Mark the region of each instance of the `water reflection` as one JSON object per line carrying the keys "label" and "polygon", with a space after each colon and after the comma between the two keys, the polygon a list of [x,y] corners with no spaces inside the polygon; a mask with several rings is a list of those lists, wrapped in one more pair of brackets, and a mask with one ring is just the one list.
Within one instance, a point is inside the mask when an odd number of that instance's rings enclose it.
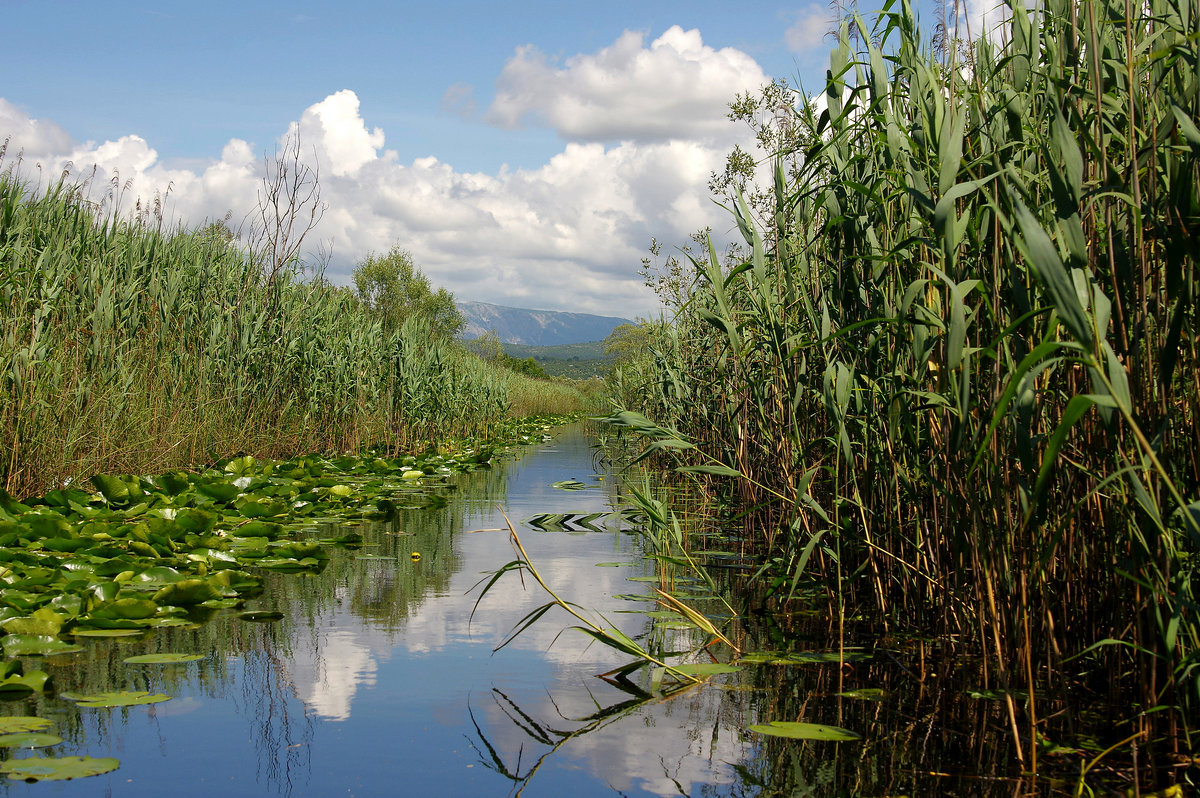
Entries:
{"label": "water reflection", "polygon": [[[272,575],[250,609],[282,611],[278,623],[252,623],[222,611],[192,628],[162,629],[143,639],[89,640],[84,653],[46,663],[60,690],[91,692],[128,688],[166,692],[176,699],[154,707],[87,711],[54,697],[11,702],[0,714],[38,714],[51,719],[66,742],[57,755],[119,756],[123,765],[115,773],[76,782],[35,785],[41,795],[177,795],[510,795],[703,795],[708,796],[950,794],[999,796],[1051,790],[1013,780],[1001,702],[962,699],[965,686],[980,684],[971,662],[901,642],[864,640],[866,655],[843,670],[835,663],[751,666],[713,683],[661,694],[641,672],[625,687],[595,678],[625,659],[570,629],[568,617],[551,613],[495,655],[492,650],[543,597],[514,578],[502,580],[474,608],[473,584],[514,557],[505,532],[466,532],[503,526],[502,506],[515,521],[539,513],[589,514],[619,507],[616,483],[600,474],[584,434],[575,428],[508,463],[459,478],[441,491],[444,506],[403,511],[393,524],[365,527],[362,547],[334,550],[323,574]],[[611,623],[658,653],[693,649],[691,634],[639,612],[654,606],[617,597],[647,590],[628,578],[653,574],[634,534],[620,531],[618,518],[611,532],[579,534],[522,530],[522,540],[541,573],[562,597],[602,612]],[[827,646],[833,634],[812,618],[749,615],[730,631],[745,648]],[[771,720],[800,720],[845,726],[864,735],[855,743],[808,742],[760,736],[746,727]],[[153,668],[127,666],[123,658],[155,650],[206,653],[199,664]],[[880,701],[839,696],[855,688],[880,688]],[[722,592],[745,596],[736,571],[728,570]],[[570,478],[589,484],[588,490],[564,491],[550,486]],[[30,786],[9,782],[2,790],[25,795]]]}

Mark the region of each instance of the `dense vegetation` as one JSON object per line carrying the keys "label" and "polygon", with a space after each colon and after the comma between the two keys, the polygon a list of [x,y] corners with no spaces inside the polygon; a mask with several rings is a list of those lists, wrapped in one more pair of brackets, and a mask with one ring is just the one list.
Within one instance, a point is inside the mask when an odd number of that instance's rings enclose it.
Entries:
{"label": "dense vegetation", "polygon": [[286,458],[300,452],[357,450],[380,443],[395,453],[449,436],[485,436],[504,416],[583,410],[589,400],[571,386],[542,384],[488,364],[450,340],[454,317],[408,312],[404,303],[415,297],[436,308],[452,307],[397,250],[364,263],[357,292],[304,276],[294,251],[270,236],[270,252],[238,242],[220,223],[193,230],[166,230],[155,214],[122,215],[112,194],[100,204],[89,199],[87,186],[64,183],[35,194],[9,170],[0,175],[0,441],[0,487],[15,495],[29,495],[97,473],[153,473],[210,462],[237,452]]}
{"label": "dense vegetation", "polygon": [[[773,187],[736,195],[733,211],[747,244],[743,255],[725,263],[714,249],[658,283],[676,316],[674,325],[647,329],[653,351],[624,365],[612,382],[630,413],[613,415],[715,477],[741,505],[779,596],[815,579],[826,585],[835,619],[868,610],[886,628],[932,630],[986,654],[993,684],[1005,691],[1016,756],[1036,769],[1041,719],[1099,698],[1129,709],[1121,737],[1165,740],[1168,756],[1195,751],[1200,694],[1200,630],[1193,577],[1200,548],[1200,345],[1196,301],[1200,232],[1200,51],[1194,2],[1045,1],[1035,13],[1014,2],[1009,25],[971,40],[925,39],[907,2],[888,2],[872,30],[857,18],[842,29],[823,92],[797,101],[782,85],[734,103],[733,115],[753,122],[773,168]],[[724,176],[735,188],[742,162]]]}

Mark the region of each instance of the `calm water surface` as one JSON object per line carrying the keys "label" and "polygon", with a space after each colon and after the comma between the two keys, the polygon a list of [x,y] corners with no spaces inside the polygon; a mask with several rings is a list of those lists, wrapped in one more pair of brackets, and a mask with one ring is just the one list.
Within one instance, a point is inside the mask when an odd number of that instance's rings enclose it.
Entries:
{"label": "calm water surface", "polygon": [[[844,669],[827,662],[753,666],[673,696],[638,699],[595,677],[626,661],[568,627],[571,619],[557,608],[500,651],[491,651],[526,614],[546,600],[536,587],[508,574],[475,606],[480,578],[513,559],[501,509],[512,518],[533,561],[559,595],[605,617],[652,649],[686,651],[697,642],[668,619],[646,616],[653,564],[643,558],[638,536],[613,515],[595,520],[591,530],[538,531],[519,522],[538,513],[605,513],[620,505],[615,479],[603,472],[580,426],[557,429],[552,439],[522,449],[495,467],[452,479],[443,506],[403,511],[395,523],[363,528],[364,547],[335,550],[321,575],[268,574],[265,592],[245,609],[282,611],[284,620],[257,624],[222,611],[194,630],[162,629],[139,641],[88,639],[84,654],[27,662],[50,671],[61,691],[139,689],[166,692],[173,700],[149,707],[89,710],[53,696],[6,703],[0,713],[48,716],[66,741],[53,755],[114,756],[122,765],[111,774],[68,782],[0,782],[4,794],[92,796],[524,796],[1018,795],[1055,787],[1015,781],[1001,701],[963,696],[978,677],[973,664],[953,657],[940,660],[910,642],[864,641]],[[803,650],[828,657],[832,632],[821,612],[762,613],[751,599],[732,633],[745,650]],[[852,743],[808,742],[761,736],[745,728],[772,719],[841,725],[864,735]],[[203,661],[163,668],[125,665],[124,657],[156,651],[201,653]],[[715,613],[720,607],[682,580],[674,587],[695,594],[694,605]],[[586,490],[561,490],[551,486],[566,479],[583,482]],[[736,567],[716,570],[736,579]]]}
{"label": "calm water surface", "polygon": [[[363,529],[366,545],[357,550],[335,550],[323,574],[308,576],[269,574],[266,592],[245,609],[281,609],[286,619],[270,624],[241,621],[230,611],[191,631],[160,630],[144,641],[87,640],[85,654],[28,662],[53,672],[59,690],[151,689],[174,696],[168,703],[127,709],[81,710],[58,698],[7,703],[0,713],[50,716],[67,741],[54,755],[116,756],[122,764],[114,773],[70,782],[3,783],[10,794],[143,796],[278,795],[286,796],[505,795],[524,786],[524,795],[669,795],[733,777],[727,763],[744,757],[747,745],[734,738],[701,739],[678,728],[691,722],[698,706],[648,705],[605,724],[587,718],[630,697],[595,677],[623,660],[568,629],[568,617],[556,610],[495,655],[492,650],[524,615],[546,599],[511,574],[488,593],[471,617],[481,577],[514,558],[506,532],[472,530],[502,527],[507,511],[539,570],[564,598],[603,612],[630,635],[646,633],[649,621],[636,608],[651,605],[613,596],[648,591],[647,585],[627,578],[652,573],[641,558],[636,538],[613,518],[593,521],[602,531],[543,532],[520,526],[520,520],[544,511],[577,514],[611,511],[612,488],[598,468],[581,427],[569,427],[490,469],[455,478],[444,507],[405,511],[395,524]],[[152,650],[205,653],[204,661],[166,668],[124,665],[123,658]],[[602,726],[569,740],[539,762],[563,736],[582,727]],[[551,483],[573,479],[589,486],[583,490],[556,490]]]}

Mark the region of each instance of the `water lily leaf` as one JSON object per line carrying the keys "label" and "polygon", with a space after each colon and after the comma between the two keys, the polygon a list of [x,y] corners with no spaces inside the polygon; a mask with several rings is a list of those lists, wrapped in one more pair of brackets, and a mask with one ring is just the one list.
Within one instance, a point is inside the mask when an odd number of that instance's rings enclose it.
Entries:
{"label": "water lily leaf", "polygon": [[882,689],[878,688],[864,688],[860,689],[845,691],[837,693],[839,696],[864,700],[881,700],[886,696],[886,692]]}
{"label": "water lily leaf", "polygon": [[240,493],[240,489],[232,483],[220,481],[214,481],[212,482],[201,482],[196,485],[198,492],[218,502],[226,503],[237,497]]}
{"label": "water lily leaf", "polygon": [[269,540],[276,540],[283,532],[283,526],[279,523],[263,521],[250,521],[238,527],[237,534],[242,537],[256,537],[265,538]]}
{"label": "water lily leaf", "polygon": [[158,607],[155,602],[147,599],[123,598],[94,609],[89,615],[90,619],[94,621],[103,620],[135,620],[153,617],[158,612]]}
{"label": "water lily leaf", "polygon": [[203,659],[203,655],[182,653],[161,653],[132,656],[122,660],[127,664],[176,664],[197,661]]}
{"label": "water lily leaf", "polygon": [[551,483],[551,487],[562,490],[572,490],[570,491],[584,490],[589,488],[588,484],[573,479]]}
{"label": "water lily leaf", "polygon": [[1,624],[6,632],[13,634],[51,636],[57,635],[66,618],[50,609],[44,607],[35,611],[29,616],[12,618],[5,621]]}
{"label": "water lily leaf", "polygon": [[31,716],[2,716],[0,720],[0,734],[9,734],[39,731],[50,728],[53,724],[49,719]]}
{"label": "water lily leaf", "polygon": [[217,520],[217,515],[197,508],[188,507],[181,510],[176,514],[174,521],[188,532],[198,535],[202,535],[213,529]]}
{"label": "water lily leaf", "polygon": [[3,647],[5,656],[12,657],[26,655],[44,655],[74,653],[83,651],[83,647],[75,644],[68,643],[52,636],[15,634],[8,634],[2,638]]}
{"label": "water lily leaf", "polygon": [[46,672],[39,670],[34,670],[26,674],[15,673],[4,678],[0,683],[0,698],[13,698],[17,695],[32,692],[43,692],[52,678]]}
{"label": "water lily leaf", "polygon": [[221,594],[213,586],[203,579],[186,579],[175,583],[167,585],[154,594],[154,601],[160,604],[176,606],[187,606],[199,604],[210,600],[222,598]]}
{"label": "water lily leaf", "polygon": [[745,664],[760,664],[783,665],[837,663],[842,661],[849,662],[865,661],[872,658],[868,652],[848,650],[840,653],[835,651],[775,652],[749,652],[742,655],[738,662]]}
{"label": "water lily leaf", "polygon": [[273,611],[248,611],[239,614],[239,618],[243,620],[258,622],[267,622],[281,620],[284,616],[283,612]]}
{"label": "water lily leaf", "polygon": [[38,748],[56,745],[63,742],[63,738],[53,734],[31,732],[27,733],[0,734],[0,748]]}
{"label": "water lily leaf", "polygon": [[691,664],[672,666],[674,670],[687,674],[697,676],[709,676],[719,674],[738,672],[742,669],[739,666],[722,663],[700,663],[696,664]]}
{"label": "water lily leaf", "polygon": [[76,702],[78,706],[96,708],[106,708],[132,706],[148,705],[171,700],[171,696],[159,693],[152,694],[145,691],[117,691],[83,695],[72,693],[61,693],[59,697]]}
{"label": "water lily leaf", "polygon": [[264,558],[254,563],[259,567],[270,570],[281,572],[296,572],[315,569],[322,564],[314,558],[309,557],[299,560],[288,558]]}
{"label": "water lily leaf", "polygon": [[119,768],[119,760],[115,758],[94,758],[86,757],[62,757],[58,758],[42,757],[25,758],[6,762],[0,765],[0,773],[6,773],[10,779],[18,779],[30,782],[49,780],[66,780],[104,774]]}
{"label": "water lily leaf", "polygon": [[143,571],[132,578],[131,583],[149,583],[161,585],[182,581],[186,576],[173,568],[165,566],[154,566]]}
{"label": "water lily leaf", "polygon": [[415,480],[425,476],[424,471],[414,470],[406,470],[401,475],[401,479],[408,480]]}
{"label": "water lily leaf", "polygon": [[130,493],[128,483],[117,477],[102,474],[91,476],[90,480],[109,503],[125,503],[129,498]]}
{"label": "water lily leaf", "polygon": [[812,723],[775,721],[767,724],[753,725],[749,726],[748,730],[767,735],[796,739],[830,741],[848,741],[860,739],[858,734],[843,728]]}
{"label": "water lily leaf", "polygon": [[70,633],[76,637],[87,637],[106,638],[129,637],[139,636],[145,634],[145,630],[140,628],[78,628]]}
{"label": "water lily leaf", "polygon": [[186,474],[182,472],[168,472],[157,477],[156,480],[161,488],[169,495],[178,495],[188,488],[191,484]]}

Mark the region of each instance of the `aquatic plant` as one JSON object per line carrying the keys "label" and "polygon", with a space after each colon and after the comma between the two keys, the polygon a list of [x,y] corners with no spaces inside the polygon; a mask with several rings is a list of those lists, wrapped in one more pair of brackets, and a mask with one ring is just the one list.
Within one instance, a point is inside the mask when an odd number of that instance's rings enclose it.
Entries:
{"label": "aquatic plant", "polygon": [[349,451],[385,443],[395,454],[455,436],[486,436],[510,411],[525,415],[586,410],[590,401],[571,385],[522,379],[475,356],[433,330],[429,321],[416,315],[396,326],[349,290],[303,274],[299,261],[266,264],[256,261],[221,223],[191,229],[166,227],[160,214],[123,215],[118,189],[94,202],[91,185],[64,181],[36,193],[21,181],[13,166],[0,172],[0,441],[0,487],[17,496],[36,494],[101,473],[154,473],[197,465],[239,452],[284,458],[306,451]]}
{"label": "aquatic plant", "polygon": [[886,628],[914,626],[956,636],[989,656],[988,681],[1003,689],[1015,755],[1036,769],[1039,690],[1076,691],[1129,707],[1128,731],[1168,740],[1158,751],[1195,750],[1194,717],[1200,706],[1200,624],[1192,578],[1200,539],[1200,355],[1196,295],[1200,232],[1200,55],[1195,4],[1174,0],[1146,2],[1048,0],[1033,11],[1015,2],[1004,25],[986,35],[934,49],[907,2],[892,0],[871,27],[855,16],[846,21],[820,94],[801,98],[779,147],[768,155],[774,178],[766,207],[735,197],[731,209],[747,245],[731,263],[713,249],[692,258],[695,282],[676,305],[674,324],[656,334],[653,350],[614,379],[625,404],[673,431],[649,439],[685,465],[721,466],[726,476],[708,476],[747,516],[765,563],[761,574],[785,597],[812,579],[827,583],[834,615],[871,606]]}

